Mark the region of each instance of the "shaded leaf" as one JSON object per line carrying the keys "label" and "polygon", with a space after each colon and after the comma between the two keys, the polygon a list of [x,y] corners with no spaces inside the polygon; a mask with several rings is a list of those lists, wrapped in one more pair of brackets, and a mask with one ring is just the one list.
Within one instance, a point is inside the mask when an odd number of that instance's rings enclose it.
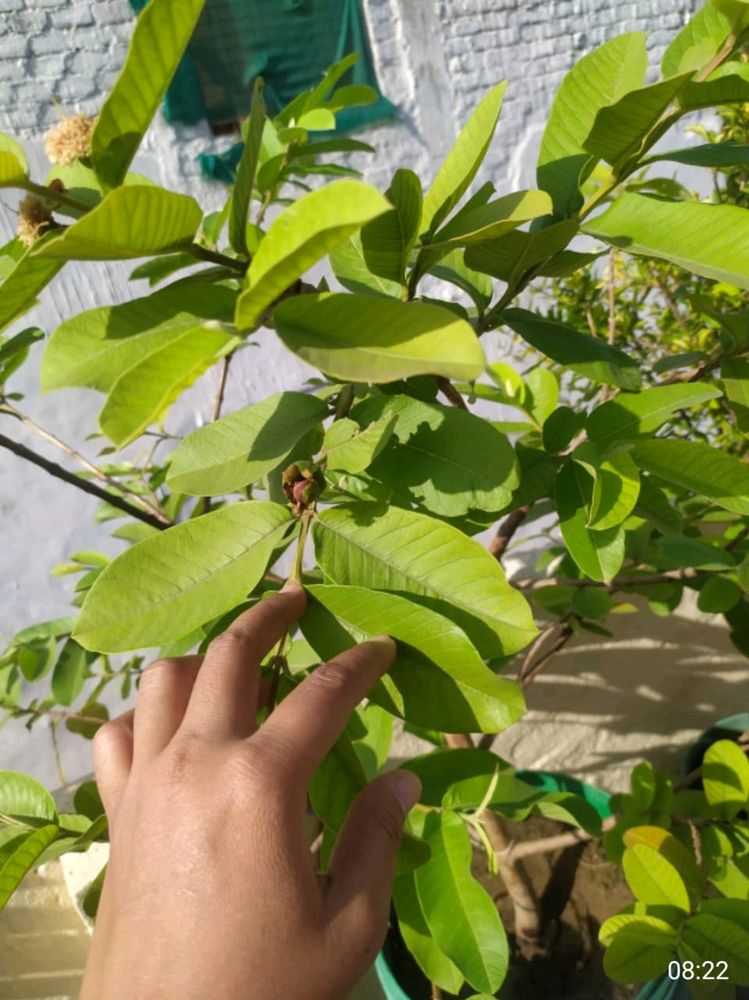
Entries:
{"label": "shaded leaf", "polygon": [[395,418],[388,413],[381,418],[362,428],[356,421],[347,419],[335,421],[325,433],[324,445],[327,468],[334,470],[339,470],[355,474],[365,471],[377,457],[390,439],[395,423]]}
{"label": "shaded leaf", "polygon": [[22,146],[5,133],[0,133],[0,187],[6,187],[21,186],[28,176],[28,164]]}
{"label": "shaded leaf", "polygon": [[242,155],[236,170],[236,178],[232,194],[229,218],[229,240],[232,247],[237,253],[247,256],[249,252],[247,242],[247,226],[253,188],[259,157],[265,119],[265,109],[262,93],[264,84],[261,77],[256,77],[249,117],[243,130],[244,144]]}
{"label": "shaded leaf", "polygon": [[0,871],[0,911],[2,910],[24,877],[47,847],[56,839],[59,833],[59,828],[55,825],[46,825],[28,834],[5,860]]}
{"label": "shaded leaf", "polygon": [[365,262],[372,274],[389,281],[402,285],[405,279],[405,269],[410,252],[418,235],[422,209],[422,188],[418,177],[412,170],[398,169],[395,174],[386,196],[394,207],[389,211],[370,222],[361,231],[361,243]]}
{"label": "shaded leaf", "polygon": [[619,526],[602,531],[595,531],[588,527],[588,512],[592,501],[594,480],[592,476],[576,462],[568,462],[557,476],[555,484],[555,503],[559,516],[562,535],[572,557],[582,572],[593,580],[608,582],[616,575],[624,559],[624,530]]}
{"label": "shaded leaf", "polygon": [[669,44],[662,58],[661,68],[664,77],[698,70],[708,65],[730,33],[731,25],[726,17],[711,6],[706,4],[694,13],[688,22]]}
{"label": "shaded leaf", "polygon": [[616,982],[627,983],[653,979],[663,973],[674,956],[678,932],[668,923],[655,917],[641,916],[627,922],[615,933],[604,955],[604,969],[607,975]]}
{"label": "shaded leaf", "polygon": [[277,467],[304,435],[322,422],[328,412],[325,402],[313,396],[295,392],[280,392],[262,401],[234,412],[195,431],[182,440],[173,454],[167,480],[170,487],[178,492],[201,496],[211,496],[231,492],[259,480]]}
{"label": "shaded leaf", "polygon": [[451,526],[414,512],[365,503],[356,503],[346,507],[322,511],[313,524],[316,552],[320,565],[331,583],[400,592],[455,621],[465,631],[484,657],[506,655],[524,647],[536,633],[530,609],[523,596],[510,587],[498,562],[482,546]]}
{"label": "shaded leaf", "polygon": [[586,425],[588,436],[602,450],[622,441],[634,441],[643,436],[649,436],[674,413],[700,404],[720,396],[720,390],[712,386],[700,384],[685,383],[646,389],[638,394],[621,394],[597,407],[589,415]]}
{"label": "shaded leaf", "polygon": [[656,439],[636,444],[631,453],[637,464],[667,482],[710,499],[719,506],[731,511],[749,514],[749,469],[746,464],[729,454],[698,442]]}
{"label": "shaded leaf", "polygon": [[422,302],[405,302],[358,295],[325,293],[288,299],[275,310],[274,318],[278,335],[287,348],[305,361],[331,376],[349,381],[388,382],[420,374],[432,374],[459,379],[474,379],[484,370],[484,356],[472,327],[447,309]]}
{"label": "shaded leaf", "polygon": [[57,823],[57,811],[51,794],[41,784],[31,777],[19,772],[5,770],[0,772],[0,814],[22,821],[30,820],[30,825],[39,825],[39,821]]}
{"label": "shaded leaf", "polygon": [[743,750],[733,740],[717,740],[706,751],[702,766],[703,785],[708,802],[716,809],[723,818],[730,818],[749,806],[749,760]]}

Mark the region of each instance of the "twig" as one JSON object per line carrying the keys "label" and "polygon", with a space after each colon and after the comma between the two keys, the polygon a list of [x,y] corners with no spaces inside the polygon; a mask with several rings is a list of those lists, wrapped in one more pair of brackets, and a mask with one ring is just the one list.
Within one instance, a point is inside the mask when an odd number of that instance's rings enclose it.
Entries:
{"label": "twig", "polygon": [[436,380],[441,391],[453,406],[467,411],[468,407],[462,395],[457,391],[448,378],[440,376]]}
{"label": "twig", "polygon": [[0,447],[5,448],[20,457],[43,469],[52,476],[106,502],[134,518],[160,530],[167,528],[170,523],[157,518],[151,514],[133,505],[121,497],[107,491],[39,455],[35,452],[21,444],[13,441],[4,435],[0,434]]}
{"label": "twig", "polygon": [[229,369],[231,362],[232,355],[230,354],[223,358],[221,365],[221,369],[213,406],[212,415],[212,421],[217,421],[220,417],[225,395]]}
{"label": "twig", "polygon": [[725,549],[726,551],[731,552],[741,544],[749,535],[749,525],[746,525],[733,539],[726,544]]}
{"label": "twig", "polygon": [[[541,853],[549,853],[596,839],[598,837],[578,828],[563,833],[533,840],[525,841],[519,843],[513,842],[508,846],[507,857],[512,860],[516,860],[532,856]],[[617,821],[616,817],[612,816],[602,821],[602,833],[614,827]]]}
{"label": "twig", "polygon": [[431,985],[431,1000],[443,1000],[443,993],[439,986],[432,982]]}
{"label": "twig", "polygon": [[74,721],[102,725],[105,720],[99,717],[85,715],[80,713],[40,707],[35,708],[29,707],[11,707],[0,703],[0,709],[8,712],[12,718],[21,718],[25,716],[48,717],[55,725],[61,722]]}
{"label": "twig", "polygon": [[576,588],[595,587],[604,588],[610,591],[629,587],[687,580],[696,576],[699,571],[691,567],[686,569],[647,574],[615,577],[608,582],[585,579],[554,577],[539,579],[526,579],[518,581],[511,581],[514,588],[520,590],[531,591],[554,585],[565,586]]}
{"label": "twig", "polygon": [[517,530],[524,521],[532,508],[533,504],[528,504],[520,507],[504,519],[499,526],[496,534],[489,546],[490,553],[496,558],[500,560]]}
{"label": "twig", "polygon": [[566,623],[561,630],[560,634],[550,648],[544,652],[540,658],[533,663],[529,663],[524,672],[519,676],[519,682],[522,686],[526,686],[531,683],[554,656],[564,648],[574,635],[574,630],[570,624]]}
{"label": "twig", "polygon": [[152,503],[148,499],[133,492],[92,463],[76,450],[9,403],[5,400],[0,406],[0,412],[7,412],[16,418],[27,427],[62,451],[98,479],[116,490],[151,513],[157,519],[167,526],[171,523],[168,518],[159,507]]}
{"label": "twig", "polygon": [[[609,345],[614,345],[616,338],[616,253],[613,248],[609,253],[608,284],[608,320],[607,341]],[[611,397],[612,393],[611,387],[607,385],[602,385],[600,392],[600,398],[601,402],[605,402]]]}
{"label": "twig", "polygon": [[242,274],[246,272],[248,265],[247,261],[241,261],[216,251],[211,250],[197,243],[192,243],[184,247],[185,252],[191,255],[197,259],[207,261],[236,271]]}

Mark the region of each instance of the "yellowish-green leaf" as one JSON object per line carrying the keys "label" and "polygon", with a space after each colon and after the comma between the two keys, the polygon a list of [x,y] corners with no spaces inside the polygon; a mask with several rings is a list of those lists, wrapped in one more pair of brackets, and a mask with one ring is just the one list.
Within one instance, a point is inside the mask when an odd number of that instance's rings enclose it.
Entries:
{"label": "yellowish-green leaf", "polygon": [[712,386],[696,383],[685,383],[650,388],[636,394],[624,393],[594,409],[588,418],[586,427],[589,439],[602,450],[622,441],[633,441],[644,436],[649,436],[671,415],[679,410],[693,407],[720,396],[720,390]]}
{"label": "yellowish-green leaf", "polygon": [[252,193],[259,157],[265,119],[265,108],[262,96],[263,82],[259,76],[255,82],[250,114],[244,129],[244,147],[240,161],[237,167],[229,217],[229,239],[233,249],[244,256],[248,256],[247,235],[247,225]]}
{"label": "yellowish-green leaf", "polygon": [[439,948],[426,922],[416,889],[413,872],[396,878],[393,885],[393,900],[400,930],[409,951],[429,980],[442,989],[452,994],[458,994],[465,979],[454,964]]}
{"label": "yellowish-green leaf", "polygon": [[110,563],[99,576],[88,593],[74,631],[74,638],[86,649],[113,652],[162,645],[188,634],[206,622],[237,606],[261,579],[274,548],[279,545],[290,524],[290,514],[283,506],[263,501],[249,501],[228,506],[178,525],[138,543]]}
{"label": "yellowish-green leaf", "polygon": [[509,585],[499,564],[481,545],[452,526],[415,512],[359,502],[346,507],[322,511],[312,526],[318,560],[330,583],[366,587],[410,595],[412,599],[455,621],[485,657],[507,655],[524,647],[537,634],[530,610],[523,596]]}
{"label": "yellowish-green leaf", "polygon": [[108,260],[136,258],[153,254],[169,253],[190,243],[203,219],[200,207],[193,198],[165,190],[154,185],[127,185],[110,192],[98,205],[71,226],[39,244],[32,252],[34,256],[62,260]]}
{"label": "yellowish-green leaf", "polygon": [[724,739],[713,743],[706,751],[702,767],[704,789],[709,803],[725,818],[731,818],[749,806],[749,761],[746,755],[736,742]]}
{"label": "yellowish-green leaf", "polygon": [[584,574],[594,580],[607,582],[615,576],[623,562],[625,538],[623,529],[618,526],[599,531],[589,528],[588,523],[593,497],[594,480],[588,471],[575,461],[567,463],[557,476],[555,484],[555,503],[559,516],[561,531],[571,556]]}
{"label": "yellowish-green leaf", "polygon": [[740,923],[708,912],[701,912],[689,920],[682,931],[679,953],[681,958],[699,963],[722,961],[727,963],[730,982],[735,985],[749,986],[749,935],[745,921]]}
{"label": "yellowish-green leaf", "polygon": [[502,82],[487,93],[474,111],[436,175],[424,200],[421,222],[421,232],[433,230],[449,215],[471,183],[483,161],[496,129],[507,84]]}
{"label": "yellowish-green leaf", "polygon": [[346,381],[388,382],[420,374],[433,374],[458,379],[475,379],[484,370],[484,355],[471,325],[447,309],[430,303],[399,301],[371,296],[323,293],[289,298],[275,310],[274,318],[278,335],[289,350],[327,374]]}
{"label": "yellowish-green leaf", "polygon": [[118,447],[123,447],[137,438],[151,424],[160,420],[182,392],[196,381],[203,372],[238,343],[238,339],[222,329],[202,328],[189,330],[148,355],[133,367],[123,373],[113,384],[99,418],[101,431]]}
{"label": "yellowish-green leaf", "polygon": [[685,27],[677,34],[664,53],[661,66],[663,75],[667,77],[699,70],[707,66],[714,57],[730,33],[731,25],[730,20],[707,3],[691,17]]}
{"label": "yellowish-green leaf", "polygon": [[6,187],[21,186],[28,176],[28,165],[24,151],[20,144],[4,133],[0,133],[0,187]]}
{"label": "yellowish-green leaf", "polygon": [[0,911],[4,908],[11,896],[22,880],[48,846],[56,839],[60,831],[58,827],[50,824],[33,831],[25,837],[5,861],[0,870]]}
{"label": "yellowish-green leaf", "polygon": [[616,199],[606,211],[582,226],[585,232],[629,253],[666,260],[697,274],[749,289],[749,210],[730,204],[711,204],[689,201],[668,201],[628,192]]}
{"label": "yellowish-green leaf", "polygon": [[237,300],[236,324],[242,328],[253,328],[269,306],[314,264],[366,223],[390,210],[390,204],[376,189],[360,181],[347,179],[338,181],[305,195],[286,209],[275,219],[261,243],[247,273],[247,287]]}
{"label": "yellowish-green leaf", "polygon": [[631,453],[636,463],[643,469],[674,485],[708,498],[721,507],[737,513],[749,514],[749,467],[737,458],[700,442],[659,439],[653,439],[636,444]]}
{"label": "yellowish-green leaf", "polygon": [[677,938],[677,931],[665,921],[652,916],[640,916],[625,923],[614,935],[604,955],[604,968],[608,976],[616,982],[627,983],[653,979],[663,973],[674,956]]}
{"label": "yellowish-green leaf", "polygon": [[30,821],[30,825],[35,825],[35,821],[57,822],[57,812],[54,800],[48,790],[32,777],[15,771],[1,770],[0,775],[0,815],[6,816],[22,821]]}
{"label": "yellowish-green leaf", "polygon": [[107,186],[114,187],[123,182],[129,166],[178,66],[206,0],[150,0],[139,17],[132,36],[124,66],[114,87],[102,106],[92,138],[92,161],[98,175]]}
{"label": "yellowish-green leaf", "polygon": [[548,214],[552,211],[552,203],[550,197],[545,191],[529,190],[514,193],[475,208],[460,212],[441,229],[437,231],[429,244],[429,249],[445,249],[483,243],[499,238],[526,222]]}
{"label": "yellowish-green leaf", "polygon": [[335,421],[326,432],[324,442],[325,456],[328,468],[355,474],[365,471],[378,456],[389,440],[396,422],[395,416],[387,415],[361,428],[355,421],[347,419]]}
{"label": "yellowish-green leaf", "polygon": [[63,265],[61,261],[40,259],[30,251],[20,258],[0,286],[0,331],[34,305],[38,295],[43,289],[56,275]]}
{"label": "yellowish-green leaf", "polygon": [[632,891],[639,900],[647,904],[674,906],[686,912],[690,910],[689,896],[680,872],[659,850],[641,840],[625,850],[622,861],[625,876]]}

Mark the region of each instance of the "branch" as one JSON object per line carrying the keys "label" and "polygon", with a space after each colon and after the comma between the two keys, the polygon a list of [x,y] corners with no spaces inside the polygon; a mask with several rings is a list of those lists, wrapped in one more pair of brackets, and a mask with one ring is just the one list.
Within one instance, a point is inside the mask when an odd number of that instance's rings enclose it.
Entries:
{"label": "branch", "polygon": [[167,527],[171,522],[161,509],[146,498],[128,489],[91,462],[84,456],[6,401],[0,405],[0,411],[9,413],[40,436],[61,450],[98,479],[113,488],[150,513]]}
{"label": "branch", "polygon": [[10,451],[20,457],[43,469],[50,475],[108,503],[132,517],[160,530],[167,528],[169,524],[123,499],[68,471],[61,466],[49,461],[23,445],[12,440],[4,435],[0,434],[0,446]]}
{"label": "branch", "polygon": [[[511,842],[508,846],[506,856],[509,860],[516,860],[542,853],[548,853],[593,840],[598,838],[583,830],[577,828],[560,834],[534,840],[524,841],[520,843]],[[602,833],[614,827],[617,821],[617,817],[611,816],[602,821]]]}
{"label": "branch", "polygon": [[532,508],[533,504],[528,504],[522,506],[505,518],[499,526],[496,534],[489,546],[490,553],[500,561],[514,535],[526,518]]}
{"label": "branch", "polygon": [[212,421],[217,421],[220,417],[224,399],[228,376],[232,355],[230,354],[222,359],[220,375],[213,406],[212,417]]}
{"label": "branch", "polygon": [[440,376],[436,380],[441,391],[453,406],[467,411],[468,407],[462,395],[457,391],[448,378]]}
{"label": "branch", "polygon": [[[559,622],[555,631],[562,625],[558,636],[550,648],[543,653],[535,662],[533,656],[529,653],[526,657],[519,672],[518,681],[522,686],[526,686],[536,678],[546,664],[559,652],[564,648],[574,635],[574,630],[568,622]],[[543,637],[544,641],[533,651],[534,655],[539,652],[551,632],[550,630],[546,635],[543,631],[537,640]]]}
{"label": "branch", "polygon": [[567,586],[577,588],[592,587],[599,587],[612,591],[628,587],[668,582],[677,582],[687,580],[696,576],[699,571],[691,567],[683,569],[656,573],[615,577],[608,582],[585,579],[554,577],[542,579],[528,579],[517,581],[510,581],[515,589],[530,591],[553,585]]}
{"label": "branch", "polygon": [[184,248],[186,252],[199,260],[207,261],[236,271],[243,274],[247,271],[248,261],[241,261],[224,254],[209,249],[197,243],[191,243]]}

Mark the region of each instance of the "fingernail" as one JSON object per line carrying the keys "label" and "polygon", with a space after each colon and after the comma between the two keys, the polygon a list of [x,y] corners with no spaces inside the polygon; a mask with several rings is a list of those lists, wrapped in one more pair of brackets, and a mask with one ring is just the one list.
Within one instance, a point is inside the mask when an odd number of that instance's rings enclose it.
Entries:
{"label": "fingernail", "polygon": [[290,578],[285,582],[280,590],[281,593],[298,591],[303,589],[299,582]]}
{"label": "fingernail", "polygon": [[394,782],[394,794],[403,810],[404,818],[419,800],[421,793],[422,785],[418,777],[411,772],[405,770],[397,772],[397,777]]}
{"label": "fingernail", "polygon": [[387,635],[381,635],[373,637],[368,641],[375,643],[379,643],[387,646],[391,648],[394,653],[397,648],[395,640],[391,637]]}
{"label": "fingernail", "polygon": [[381,647],[383,655],[381,663],[381,673],[386,673],[394,663],[397,651],[397,646],[395,641],[390,636],[383,635],[372,638],[368,641]]}

